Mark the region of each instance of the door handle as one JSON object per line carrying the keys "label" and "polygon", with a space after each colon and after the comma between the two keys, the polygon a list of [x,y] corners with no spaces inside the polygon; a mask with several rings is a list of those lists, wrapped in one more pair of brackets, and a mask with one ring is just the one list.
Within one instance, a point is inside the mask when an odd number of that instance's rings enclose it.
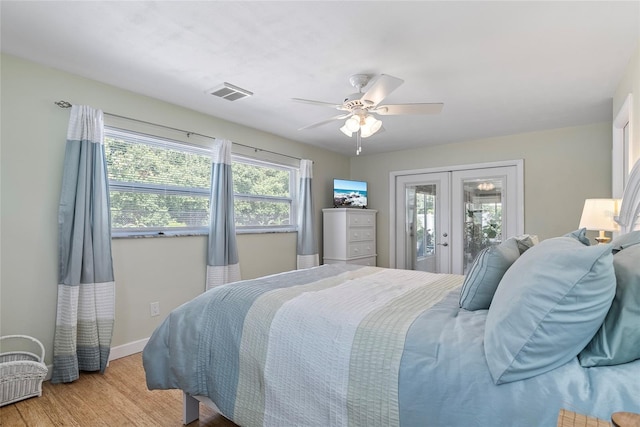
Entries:
{"label": "door handle", "polygon": [[448,245],[448,243],[446,242],[442,243],[438,243],[435,245],[441,245],[445,247],[449,246]]}

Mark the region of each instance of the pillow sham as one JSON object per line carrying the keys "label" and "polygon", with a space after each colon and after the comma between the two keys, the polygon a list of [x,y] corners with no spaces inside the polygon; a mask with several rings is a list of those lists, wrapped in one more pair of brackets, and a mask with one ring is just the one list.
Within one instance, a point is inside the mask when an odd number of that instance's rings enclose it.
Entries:
{"label": "pillow sham", "polygon": [[516,236],[515,238],[518,245],[518,248],[521,254],[539,242],[537,235],[523,234],[525,235]]}
{"label": "pillow sham", "polygon": [[487,363],[494,382],[500,384],[533,377],[558,367],[575,357],[587,345],[603,322],[615,293],[615,278],[610,245],[586,246],[572,237],[563,236],[546,240],[528,250],[508,269],[499,285],[487,314],[484,338],[484,347]]}
{"label": "pillow sham", "polygon": [[628,247],[640,244],[640,230],[638,231],[633,231],[619,236],[615,238],[611,241],[612,249],[614,254]]}
{"label": "pillow sham", "polygon": [[520,249],[516,238],[510,238],[497,246],[485,248],[477,255],[464,280],[461,290],[459,302],[459,307],[472,311],[489,308],[492,299],[500,281],[507,270],[515,261],[520,255]]}
{"label": "pillow sham", "polygon": [[615,296],[604,322],[594,337],[584,350],[579,355],[580,364],[585,367],[615,365],[630,362],[640,358],[640,245],[636,244],[616,253],[613,258],[613,264],[617,283]]}
{"label": "pillow sham", "polygon": [[586,235],[586,228],[582,228],[566,234],[565,233],[564,237],[569,237],[574,239],[578,241],[587,246],[589,246],[592,244]]}

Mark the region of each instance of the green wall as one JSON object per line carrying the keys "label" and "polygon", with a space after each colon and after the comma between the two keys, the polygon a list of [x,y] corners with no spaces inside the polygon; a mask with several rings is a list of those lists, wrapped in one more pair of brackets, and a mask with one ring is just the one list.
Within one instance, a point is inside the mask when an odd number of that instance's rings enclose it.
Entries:
{"label": "green wall", "polygon": [[[1,215],[0,334],[26,334],[36,337],[46,345],[47,363],[51,363],[57,299],[57,214],[69,110],[61,109],[52,103],[61,100],[93,106],[107,112],[213,136],[314,161],[314,188],[317,233],[321,237],[321,208],[332,204],[331,190],[333,177],[343,175],[350,165],[347,157],[235,124],[183,108],[3,54],[1,58]],[[125,239],[113,239],[113,255],[116,284],[116,320],[112,345],[117,347],[147,338],[170,310],[204,291],[206,267],[206,236]],[[250,278],[295,269],[296,257],[296,233],[239,234],[238,243],[242,278]],[[149,302],[160,301],[161,316],[151,318],[149,314]]]}
{"label": "green wall", "polygon": [[542,239],[563,234],[578,227],[585,198],[611,197],[611,122],[583,126],[479,140],[376,155],[359,156],[351,159],[351,178],[369,181],[368,191],[371,207],[378,210],[378,266],[389,266],[390,239],[389,224],[390,202],[389,198],[390,172],[520,159],[524,159],[525,215],[525,232],[538,235]]}

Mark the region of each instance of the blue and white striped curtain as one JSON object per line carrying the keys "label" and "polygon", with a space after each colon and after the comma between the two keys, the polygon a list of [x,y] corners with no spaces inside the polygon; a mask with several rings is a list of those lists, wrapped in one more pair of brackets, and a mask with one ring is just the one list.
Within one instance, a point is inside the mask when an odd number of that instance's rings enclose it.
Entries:
{"label": "blue and white striped curtain", "polygon": [[312,170],[313,162],[303,158],[300,162],[300,177],[298,199],[299,204],[298,215],[297,250],[297,269],[301,269],[313,267],[319,265],[319,259],[317,243],[314,226],[314,210],[312,194]]}
{"label": "blue and white striped curtain", "polygon": [[232,141],[216,139],[213,148],[213,154],[211,190],[210,227],[208,241],[206,291],[215,286],[241,280],[236,240],[235,229],[234,202],[231,151]]}
{"label": "blue and white striped curtain", "polygon": [[59,228],[59,275],[52,383],[72,382],[79,377],[79,371],[105,371],[109,357],[115,312],[115,285],[111,249],[111,224],[108,180],[103,142],[103,112],[86,106],[72,106],[68,129],[58,218]]}

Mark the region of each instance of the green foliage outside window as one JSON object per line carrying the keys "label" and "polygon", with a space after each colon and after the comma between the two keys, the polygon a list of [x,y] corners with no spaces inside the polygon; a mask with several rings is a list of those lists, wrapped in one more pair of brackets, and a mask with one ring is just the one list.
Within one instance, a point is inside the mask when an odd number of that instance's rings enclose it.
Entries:
{"label": "green foliage outside window", "polygon": [[[205,149],[185,146],[178,143],[114,129],[106,129],[105,148],[110,185],[112,228],[126,234],[128,230],[139,232],[178,231],[182,229],[186,230],[205,231],[209,225],[211,170],[211,157]],[[235,195],[234,208],[237,228],[264,228],[293,225],[292,214],[292,192],[294,169],[242,158],[234,157],[232,168]]]}
{"label": "green foliage outside window", "polygon": [[112,228],[143,228],[206,227],[209,220],[209,192],[211,172],[211,160],[205,156],[187,152],[156,147],[144,144],[132,144],[121,139],[105,138],[105,146],[108,172],[111,186],[110,194],[111,204]]}
{"label": "green foliage outside window", "polygon": [[233,162],[233,174],[235,199],[234,208],[236,226],[240,227],[245,225],[264,226],[291,225],[291,204],[286,200],[291,198],[290,189],[290,171],[245,163]]}

